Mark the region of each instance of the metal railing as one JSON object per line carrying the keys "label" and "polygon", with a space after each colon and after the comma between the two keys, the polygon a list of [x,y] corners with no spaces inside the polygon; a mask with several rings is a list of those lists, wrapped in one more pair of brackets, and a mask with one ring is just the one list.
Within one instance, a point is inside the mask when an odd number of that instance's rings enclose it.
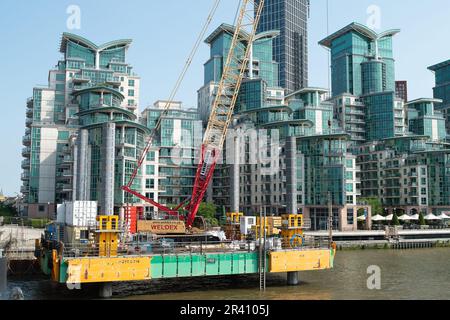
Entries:
{"label": "metal railing", "polygon": [[[64,258],[99,257],[101,251],[107,255],[120,257],[133,256],[166,255],[189,255],[194,254],[201,255],[211,253],[246,253],[257,252],[258,248],[258,241],[227,241],[223,242],[207,241],[183,242],[176,242],[162,238],[160,241],[138,242],[132,242],[122,243],[118,246],[117,250],[105,247],[101,249],[98,244],[89,243],[83,244],[75,244],[67,245],[60,242],[55,249],[59,250]],[[326,249],[330,246],[328,237],[304,236],[289,240],[278,239],[267,242],[265,246],[267,251],[301,250]]]}
{"label": "metal railing", "polygon": [[60,243],[57,249],[62,251],[63,257],[68,258],[91,257],[98,257],[101,251],[105,252],[109,252],[111,256],[137,256],[160,255],[174,255],[193,254],[216,253],[251,252],[255,251],[255,244],[251,241],[246,242],[242,241],[214,242],[205,241],[189,242],[175,242],[164,239],[160,241],[144,242],[129,242],[120,244],[116,250],[106,248],[101,250],[98,244],[77,244],[67,245]]}

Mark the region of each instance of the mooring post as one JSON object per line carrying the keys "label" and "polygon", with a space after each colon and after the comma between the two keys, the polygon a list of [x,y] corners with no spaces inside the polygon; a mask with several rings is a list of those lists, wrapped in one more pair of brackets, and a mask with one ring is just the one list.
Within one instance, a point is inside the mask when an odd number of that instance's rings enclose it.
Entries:
{"label": "mooring post", "polygon": [[3,256],[3,249],[0,249],[0,300],[1,300],[5,297],[7,290],[7,270],[8,272],[7,265],[7,258]]}
{"label": "mooring post", "polygon": [[288,272],[287,275],[287,284],[290,286],[295,286],[299,285],[299,272]]}
{"label": "mooring post", "polygon": [[99,293],[100,298],[108,299],[112,297],[113,293],[112,287],[112,283],[102,283],[104,284],[100,284],[100,288]]}

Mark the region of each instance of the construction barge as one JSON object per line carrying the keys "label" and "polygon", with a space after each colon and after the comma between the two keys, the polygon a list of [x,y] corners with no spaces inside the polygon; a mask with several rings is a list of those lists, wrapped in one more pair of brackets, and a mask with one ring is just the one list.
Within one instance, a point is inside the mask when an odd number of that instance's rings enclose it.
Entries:
{"label": "construction barge", "polygon": [[[281,217],[245,217],[240,213],[229,213],[225,228],[226,240],[217,241],[212,235],[218,232],[204,232],[197,234],[157,234],[136,229],[136,234],[130,234],[128,228],[120,228],[119,216],[97,216],[96,228],[90,228],[83,239],[79,238],[75,242],[67,243],[59,239],[63,231],[56,228],[56,223],[48,225],[41,240],[36,242],[36,250],[35,254],[39,261],[42,272],[57,283],[67,285],[67,288],[78,288],[83,284],[100,284],[100,297],[107,298],[112,297],[112,283],[190,277],[226,276],[252,274],[260,274],[260,286],[265,288],[265,278],[267,273],[287,273],[288,285],[298,285],[298,271],[324,270],[332,269],[336,250],[335,246],[326,239],[308,238],[303,233],[305,226],[302,215],[285,215]],[[155,221],[159,224],[176,223],[176,221]],[[185,241],[194,235],[196,241]]]}

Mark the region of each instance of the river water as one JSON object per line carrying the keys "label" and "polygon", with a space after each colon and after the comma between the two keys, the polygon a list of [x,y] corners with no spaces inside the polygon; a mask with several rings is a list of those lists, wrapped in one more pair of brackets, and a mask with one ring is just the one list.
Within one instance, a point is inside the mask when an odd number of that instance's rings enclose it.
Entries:
{"label": "river water", "polygon": [[[165,300],[203,299],[228,300],[271,300],[323,300],[386,299],[441,299],[450,300],[450,248],[434,249],[406,250],[367,250],[338,252],[335,262],[335,269],[327,271],[300,272],[301,285],[293,287],[286,286],[286,274],[268,275],[266,293],[260,293],[258,276],[246,276],[161,280],[142,283],[126,283],[114,285],[114,299]],[[96,299],[97,288],[91,287],[71,291],[56,286],[45,279],[38,278],[29,280],[11,279],[8,287],[21,287],[27,299]],[[381,290],[370,290],[367,286],[367,280],[370,275],[366,272],[369,266],[378,266],[381,270]]]}

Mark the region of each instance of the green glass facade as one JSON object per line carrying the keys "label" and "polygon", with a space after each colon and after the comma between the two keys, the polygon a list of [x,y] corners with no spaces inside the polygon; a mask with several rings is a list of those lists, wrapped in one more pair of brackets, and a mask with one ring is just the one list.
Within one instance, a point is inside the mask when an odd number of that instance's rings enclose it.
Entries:
{"label": "green glass facade", "polygon": [[[196,109],[182,109],[180,105],[173,108],[163,115],[163,109],[157,108],[149,108],[145,110],[142,116],[146,126],[153,131],[157,122],[161,118],[161,125],[158,131],[153,145],[159,149],[159,171],[157,175],[159,178],[159,202],[166,205],[176,205],[180,203],[190,196],[191,197],[197,169],[196,153],[198,148],[202,142],[202,124],[198,113]],[[147,168],[153,171],[154,168]],[[165,106],[164,101],[161,106]]]}
{"label": "green glass facade", "polygon": [[[22,175],[23,185],[21,190],[26,200],[26,214],[35,217],[53,217],[58,203],[76,200],[98,200],[102,197],[103,175],[100,164],[104,159],[104,149],[105,138],[102,126],[107,123],[116,123],[116,134],[126,131],[126,136],[133,136],[133,142],[125,146],[117,143],[115,163],[115,193],[116,205],[120,206],[125,202],[135,202],[135,199],[125,199],[120,187],[126,180],[125,168],[129,172],[135,165],[137,156],[143,148],[144,136],[149,130],[137,122],[136,108],[139,101],[139,78],[132,73],[132,67],[126,63],[126,53],[132,40],[118,40],[99,46],[82,37],[73,34],[63,33],[60,50],[64,58],[58,62],[57,68],[49,71],[48,86],[34,88],[33,97],[28,100],[27,107],[26,133],[23,142],[26,147],[22,153],[26,159],[21,163],[24,170]],[[84,128],[89,132],[90,163],[89,172],[84,172],[89,178],[89,199],[77,199],[76,178],[75,172],[77,160],[74,156],[74,149],[77,144],[77,137]],[[140,190],[137,184],[135,190]],[[141,182],[138,176],[137,183]]]}
{"label": "green glass facade", "polygon": [[450,110],[449,112],[450,104],[450,60],[448,60],[430,67],[428,69],[435,73],[435,87],[433,88],[434,94],[434,98],[442,100],[442,103],[437,104],[439,110],[443,112],[446,122],[446,127],[448,132],[450,129]]}
{"label": "green glass facade", "polygon": [[436,110],[435,104],[441,100],[431,99],[420,99],[418,100],[412,101],[407,104],[408,109],[409,129],[413,134],[428,136],[431,140],[436,141],[444,142],[447,138],[445,119],[441,112]]}

